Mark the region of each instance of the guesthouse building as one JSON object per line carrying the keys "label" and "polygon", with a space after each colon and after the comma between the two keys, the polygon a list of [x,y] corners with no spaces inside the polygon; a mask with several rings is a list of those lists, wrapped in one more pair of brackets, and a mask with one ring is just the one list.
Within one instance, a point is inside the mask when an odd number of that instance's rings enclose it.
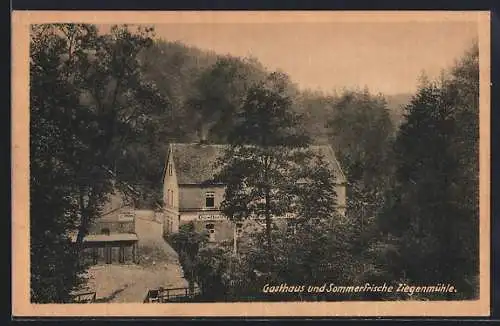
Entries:
{"label": "guesthouse building", "polygon": [[[211,241],[219,241],[230,240],[237,236],[246,225],[229,221],[220,210],[220,205],[224,199],[225,185],[212,182],[217,171],[216,162],[222,156],[227,145],[196,143],[172,143],[169,147],[166,160],[163,179],[164,229],[166,235],[178,232],[180,226],[192,221],[197,231],[203,231],[207,232]],[[337,198],[337,208],[340,214],[345,214],[346,202],[346,180],[339,163],[331,146],[323,146],[310,146],[314,152],[323,156],[331,169],[335,178]],[[282,219],[294,218],[287,216]]]}

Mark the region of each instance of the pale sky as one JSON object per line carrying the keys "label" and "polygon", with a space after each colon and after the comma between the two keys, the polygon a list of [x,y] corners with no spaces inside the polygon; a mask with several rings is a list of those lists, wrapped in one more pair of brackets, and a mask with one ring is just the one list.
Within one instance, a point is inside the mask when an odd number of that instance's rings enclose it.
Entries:
{"label": "pale sky", "polygon": [[287,73],[302,88],[318,89],[328,92],[337,89],[368,86],[371,91],[389,94],[415,92],[417,80],[423,69],[430,76],[438,76],[441,70],[452,65],[455,59],[459,58],[477,36],[477,24],[472,22],[449,21],[451,22],[378,22],[262,23],[217,23],[155,24],[156,37],[171,41],[177,41],[221,54],[230,54],[236,56],[254,56],[265,66],[271,70],[279,69]]}
{"label": "pale sky", "polygon": [[[478,38],[478,23],[469,21],[444,21],[372,22],[320,22],[238,23],[180,23],[154,24],[156,37],[169,41],[176,41],[205,50],[241,57],[255,56],[268,70],[280,70],[286,72],[301,89],[321,90],[325,92],[340,91],[344,88],[362,88],[366,86],[373,92],[380,92],[387,95],[402,93],[415,93],[419,77],[423,71],[431,78],[438,77],[442,69],[448,68],[470,48],[474,39]],[[106,25],[99,25],[102,31],[106,30]]]}

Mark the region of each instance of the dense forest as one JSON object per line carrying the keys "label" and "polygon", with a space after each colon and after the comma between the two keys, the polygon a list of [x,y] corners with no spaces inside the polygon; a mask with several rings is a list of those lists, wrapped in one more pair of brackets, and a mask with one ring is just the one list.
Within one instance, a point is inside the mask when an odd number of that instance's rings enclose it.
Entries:
{"label": "dense forest", "polygon": [[[32,300],[36,302],[66,302],[72,289],[78,286],[85,268],[77,258],[81,253],[81,244],[91,221],[97,217],[115,178],[135,186],[143,195],[136,200],[139,207],[152,207],[161,200],[162,172],[169,142],[191,142],[204,138],[211,143],[234,143],[240,141],[234,131],[251,125],[252,119],[260,120],[260,135],[287,116],[295,122],[286,127],[307,135],[307,143],[332,144],[348,178],[348,223],[323,224],[324,216],[304,222],[293,235],[267,234],[275,257],[290,257],[294,259],[268,261],[263,239],[249,239],[247,246],[257,248],[243,260],[224,254],[224,248],[203,247],[203,240],[186,227],[174,241],[180,254],[198,274],[188,273],[215,293],[237,297],[256,293],[248,281],[259,284],[247,271],[259,269],[258,262],[267,261],[267,276],[276,282],[322,281],[358,282],[387,280],[418,283],[452,282],[461,292],[444,298],[474,298],[477,294],[478,256],[478,52],[476,44],[437,80],[422,80],[416,94],[376,95],[366,88],[327,93],[303,90],[285,73],[268,71],[256,58],[242,58],[216,54],[175,42],[155,38],[153,28],[116,26],[103,36],[93,25],[56,24],[32,26],[30,80],[31,140],[31,280]],[[314,182],[307,192],[321,194],[332,187],[321,168],[307,174]],[[303,212],[313,215],[328,211],[330,198],[325,197],[325,206],[315,212],[316,198],[304,198]],[[265,124],[258,118],[269,112],[255,110],[258,103],[282,103]],[[67,233],[74,230],[78,232],[77,246],[70,246]],[[237,281],[241,293],[230,293]],[[188,253],[182,248],[197,248]]]}
{"label": "dense forest", "polygon": [[[188,46],[178,42],[170,42],[159,39],[151,46],[140,53],[138,57],[145,79],[154,83],[160,92],[171,104],[168,121],[163,120],[165,130],[169,130],[169,136],[148,143],[161,153],[165,153],[170,141],[188,142],[197,141],[203,136],[210,143],[225,143],[236,114],[248,89],[253,83],[263,80],[269,72],[256,58],[243,58],[221,55]],[[341,102],[351,95],[360,96],[364,93],[369,101],[376,98],[380,100],[380,107],[372,111],[377,115],[377,110],[387,112],[386,123],[391,125],[389,132],[394,132],[403,119],[404,107],[410,100],[412,94],[400,94],[385,96],[381,94],[371,94],[369,90],[349,90],[339,94],[336,90],[326,93],[320,91],[302,90],[292,80],[288,79],[287,86],[293,101],[293,109],[302,116],[302,125],[311,137],[313,143],[335,145],[339,151],[342,145],[332,142],[332,127],[324,122],[332,120],[341,107]],[[353,119],[370,119],[372,112],[366,111],[364,118],[352,115]],[[163,168],[163,162],[159,159],[155,172]],[[162,182],[156,177],[157,187]],[[149,182],[156,182],[154,178]]]}

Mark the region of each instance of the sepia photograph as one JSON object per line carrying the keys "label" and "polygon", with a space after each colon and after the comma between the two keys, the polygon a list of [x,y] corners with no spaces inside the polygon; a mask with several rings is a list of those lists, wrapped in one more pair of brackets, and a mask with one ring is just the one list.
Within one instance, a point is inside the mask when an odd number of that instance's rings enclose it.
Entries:
{"label": "sepia photograph", "polygon": [[489,315],[489,136],[489,12],[179,12],[14,12],[13,19],[13,103],[13,229],[13,311],[23,315],[236,316]]}

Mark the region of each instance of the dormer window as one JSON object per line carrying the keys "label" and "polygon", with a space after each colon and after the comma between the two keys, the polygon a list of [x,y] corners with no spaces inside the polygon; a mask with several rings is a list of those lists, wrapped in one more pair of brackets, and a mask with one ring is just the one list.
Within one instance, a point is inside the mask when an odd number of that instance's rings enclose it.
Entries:
{"label": "dormer window", "polygon": [[215,196],[214,192],[207,192],[205,195],[205,207],[208,208],[214,208],[215,206]]}
{"label": "dormer window", "polygon": [[168,175],[171,176],[173,175],[173,170],[172,165],[170,162],[168,165]]}

